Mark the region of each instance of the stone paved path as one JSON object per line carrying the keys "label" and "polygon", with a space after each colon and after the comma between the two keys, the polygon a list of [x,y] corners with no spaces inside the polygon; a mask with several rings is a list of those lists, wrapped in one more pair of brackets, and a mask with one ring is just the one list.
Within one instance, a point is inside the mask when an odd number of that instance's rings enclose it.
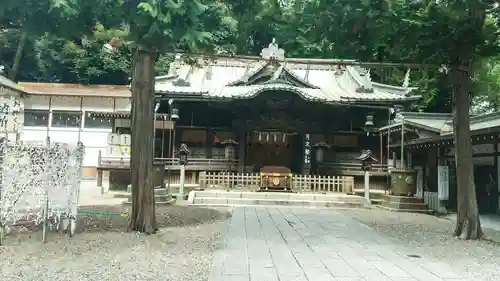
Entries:
{"label": "stone paved path", "polygon": [[414,281],[420,280],[431,281],[467,281],[465,274],[453,271],[447,263],[432,260],[425,257],[413,258],[406,256],[412,254],[411,250],[403,245],[396,245],[378,234],[368,227],[346,216],[331,210],[287,208],[241,207],[235,207],[226,232],[223,246],[216,251],[214,263],[209,281]]}

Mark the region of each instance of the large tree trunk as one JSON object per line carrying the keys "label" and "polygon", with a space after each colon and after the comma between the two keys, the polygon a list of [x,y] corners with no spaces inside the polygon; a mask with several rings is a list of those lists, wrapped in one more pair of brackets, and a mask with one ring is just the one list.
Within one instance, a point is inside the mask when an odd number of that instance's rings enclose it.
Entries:
{"label": "large tree trunk", "polygon": [[142,232],[150,234],[155,233],[158,229],[155,211],[153,175],[154,177],[153,158],[154,126],[154,78],[155,80],[154,66],[157,53],[143,48],[139,47],[132,68],[132,101],[131,124],[131,174],[132,196],[132,210],[130,224],[130,230]]}
{"label": "large tree trunk", "polygon": [[471,79],[471,66],[467,69],[462,69],[454,68],[450,70],[450,74],[453,92],[454,120],[454,138],[456,151],[455,152],[457,181],[457,220],[454,235],[460,236],[464,239],[477,239],[482,236],[482,232],[479,218],[474,181],[473,166],[472,148],[469,118],[470,99]]}
{"label": "large tree trunk", "polygon": [[11,80],[15,81],[20,65],[22,58],[23,53],[27,39],[27,33],[26,31],[22,31],[14,59],[13,64],[11,68],[8,76]]}

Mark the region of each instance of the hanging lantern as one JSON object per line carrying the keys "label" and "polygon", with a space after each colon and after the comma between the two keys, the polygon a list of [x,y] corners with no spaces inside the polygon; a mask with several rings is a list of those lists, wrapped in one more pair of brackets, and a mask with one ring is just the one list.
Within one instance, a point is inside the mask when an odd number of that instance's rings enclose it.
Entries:
{"label": "hanging lantern", "polygon": [[369,133],[374,133],[378,131],[379,130],[375,127],[373,114],[370,114],[366,116],[366,120],[362,129],[368,134],[365,135],[369,136],[371,134]]}
{"label": "hanging lantern", "polygon": [[238,144],[239,143],[231,139],[229,139],[222,142],[222,143],[225,147],[225,158],[231,160],[235,159],[236,151],[236,147]]}
{"label": "hanging lantern", "polygon": [[366,120],[364,126],[368,128],[369,127],[373,127],[374,125],[374,121],[373,123],[374,118],[372,114],[370,114],[366,116]]}
{"label": "hanging lantern", "polygon": [[321,142],[316,144],[312,146],[315,150],[315,158],[317,163],[322,163],[324,160],[324,155],[326,150],[330,148],[330,147],[331,146],[324,142]]}

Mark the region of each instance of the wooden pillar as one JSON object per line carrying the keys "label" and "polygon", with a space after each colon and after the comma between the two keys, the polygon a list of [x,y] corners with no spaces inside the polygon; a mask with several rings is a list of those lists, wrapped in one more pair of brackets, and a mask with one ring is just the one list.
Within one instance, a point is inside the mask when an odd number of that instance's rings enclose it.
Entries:
{"label": "wooden pillar", "polygon": [[238,157],[238,172],[243,173],[244,171],[246,154],[247,134],[247,132],[246,131],[242,131],[240,132],[239,133],[239,138]]}
{"label": "wooden pillar", "polygon": [[101,163],[102,154],[100,149],[98,152],[98,161],[97,166],[98,164],[97,171],[97,186],[100,187],[101,187],[101,194],[104,193],[102,182],[103,182],[103,170],[98,167],[102,164]]}
{"label": "wooden pillar", "polygon": [[383,139],[382,132],[379,133],[380,138],[379,143],[380,141],[380,164],[382,165],[384,161],[383,160],[383,153],[384,155],[383,148]]}
{"label": "wooden pillar", "polygon": [[496,175],[497,191],[497,198],[495,198],[497,206],[497,213],[500,213],[500,181],[499,183],[500,177],[500,166],[499,164],[500,160],[500,156],[498,156],[499,149],[500,143],[495,143],[494,146],[495,157],[494,158],[494,163],[496,168],[496,172],[497,176]]}
{"label": "wooden pillar", "polygon": [[212,155],[214,139],[214,132],[211,128],[207,128],[206,130],[205,139],[205,157],[209,159],[210,159],[213,157]]}

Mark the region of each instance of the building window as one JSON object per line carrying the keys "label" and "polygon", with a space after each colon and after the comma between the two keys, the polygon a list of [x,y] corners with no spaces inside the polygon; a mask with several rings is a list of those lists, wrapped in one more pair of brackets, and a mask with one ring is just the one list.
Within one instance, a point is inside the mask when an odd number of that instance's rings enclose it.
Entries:
{"label": "building window", "polygon": [[24,126],[26,126],[47,127],[49,123],[49,111],[39,110],[24,110]]}
{"label": "building window", "polygon": [[52,116],[52,127],[69,128],[79,128],[81,123],[81,112],[71,112],[53,111]]}
{"label": "building window", "polygon": [[85,114],[85,118],[84,127],[87,128],[98,128],[107,129],[112,128],[112,118],[107,116],[93,116],[92,112],[86,112]]}

